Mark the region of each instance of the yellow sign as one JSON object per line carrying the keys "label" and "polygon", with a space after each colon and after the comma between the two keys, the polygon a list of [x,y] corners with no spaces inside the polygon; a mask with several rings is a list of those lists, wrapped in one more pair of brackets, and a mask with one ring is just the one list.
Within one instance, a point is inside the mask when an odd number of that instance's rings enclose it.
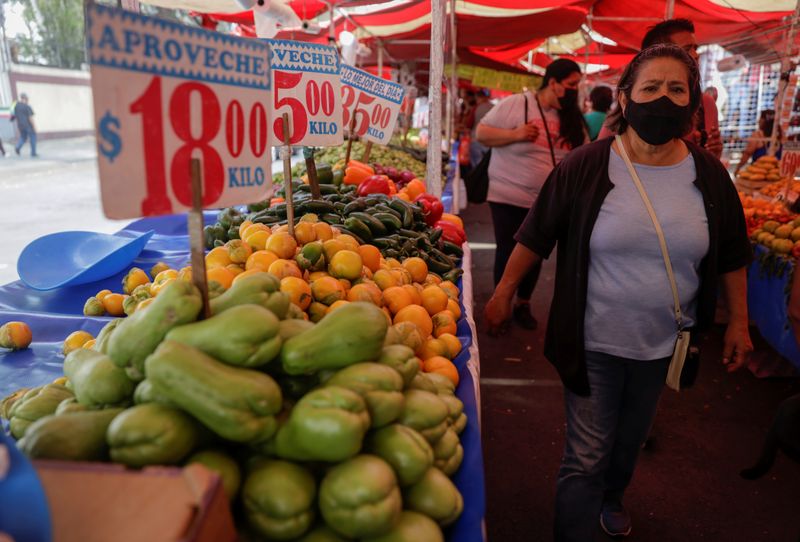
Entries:
{"label": "yellow sign", "polygon": [[[456,66],[456,73],[459,78],[470,81],[473,86],[516,93],[521,91],[525,88],[530,89],[539,88],[542,79],[540,76],[523,74],[484,68],[471,65],[460,64]],[[452,75],[452,65],[445,65],[445,74]]]}

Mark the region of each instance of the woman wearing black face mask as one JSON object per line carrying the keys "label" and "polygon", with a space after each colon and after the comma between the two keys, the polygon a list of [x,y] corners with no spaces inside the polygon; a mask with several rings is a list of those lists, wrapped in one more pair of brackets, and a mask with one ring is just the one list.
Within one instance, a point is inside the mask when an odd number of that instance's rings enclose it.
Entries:
{"label": "woman wearing black face mask", "polygon": [[[713,322],[718,285],[726,295],[731,316],[724,342],[722,361],[731,372],[742,367],[752,347],[748,332],[745,267],[751,256],[741,204],[724,166],[708,152],[682,139],[701,100],[697,66],[681,48],[670,44],[653,46],[639,53],[622,74],[618,88],[619,109],[611,121],[620,138],[606,138],[572,152],[551,174],[540,193],[536,205],[517,234],[517,244],[485,313],[490,326],[499,326],[508,316],[507,302],[523,274],[558,246],[556,281],[544,350],[564,382],[567,427],[565,449],[557,479],[555,537],[559,541],[593,541],[598,522],[608,534],[626,537],[631,531],[631,521],[621,498],[631,478],[641,444],[646,439],[680,330],[691,329],[693,337]],[[665,241],[663,249],[654,223],[658,222]]]}
{"label": "woman wearing black face mask", "polygon": [[[588,141],[588,131],[578,105],[577,88],[581,78],[580,67],[569,59],[558,59],[549,64],[539,90],[511,96],[501,101],[484,116],[476,130],[476,137],[480,143],[492,149],[488,173],[490,181],[487,198],[491,209],[496,241],[494,272],[495,283],[499,282],[515,244],[514,236],[534,202],[548,175],[570,150]],[[517,288],[517,298],[513,305],[513,318],[516,323],[526,329],[534,329],[537,324],[530,311],[529,301],[535,287],[540,269],[537,264],[528,272]]]}

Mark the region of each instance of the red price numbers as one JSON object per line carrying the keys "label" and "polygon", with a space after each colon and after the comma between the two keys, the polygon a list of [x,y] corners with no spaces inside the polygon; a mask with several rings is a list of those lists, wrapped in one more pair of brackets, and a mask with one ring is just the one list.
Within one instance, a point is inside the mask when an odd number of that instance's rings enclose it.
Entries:
{"label": "red price numbers", "polygon": [[[374,103],[376,98],[363,92],[358,92],[352,87],[343,84],[342,88],[343,110],[343,125],[349,129],[352,120],[351,113],[351,107],[354,111],[352,114],[355,118],[355,124],[354,133],[359,136],[364,136],[367,132],[370,126],[377,128],[386,129],[391,119],[391,109],[382,105],[381,103]],[[366,107],[372,105],[372,108]]]}
{"label": "red price numbers", "polygon": [[300,86],[304,72],[294,72],[274,71],[274,108],[276,115],[273,127],[276,138],[282,143],[284,142],[283,125],[281,115],[277,113],[281,107],[288,106],[290,110],[290,144],[294,145],[299,143],[305,136],[308,130],[309,116],[314,117],[321,113],[328,117],[332,115],[335,107],[335,95],[332,83],[324,80],[321,85],[315,79],[309,79],[306,84],[305,93],[305,102],[285,92]]}
{"label": "red price numbers", "polygon": [[782,177],[793,177],[795,173],[800,167],[800,151],[784,151],[780,165],[780,170]]}
{"label": "red price numbers", "polygon": [[[175,136],[183,143],[172,157],[168,171],[165,156],[161,77],[155,77],[140,97],[130,105],[130,113],[141,114],[147,195],[142,204],[142,214],[146,216],[172,213],[172,207],[167,190],[167,173],[176,199],[184,206],[192,205],[190,170],[190,160],[196,152],[202,156],[203,206],[210,206],[219,199],[225,189],[225,172],[222,159],[217,151],[211,145],[222,127],[222,110],[216,94],[209,86],[196,82],[182,83],[174,89],[169,99],[168,110],[170,125]],[[233,100],[227,106],[224,117],[226,147],[231,156],[236,158],[244,151],[246,131],[249,136],[249,149],[255,157],[261,157],[267,148],[267,113],[262,104],[256,102],[247,113],[237,100]],[[200,108],[200,126],[192,126],[192,102],[193,96]]]}

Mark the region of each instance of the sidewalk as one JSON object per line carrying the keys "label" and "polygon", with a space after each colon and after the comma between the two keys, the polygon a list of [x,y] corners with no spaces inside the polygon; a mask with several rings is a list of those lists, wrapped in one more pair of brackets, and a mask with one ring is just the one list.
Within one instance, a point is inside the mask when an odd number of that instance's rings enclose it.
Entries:
{"label": "sidewalk", "polygon": [[0,179],[4,179],[8,173],[19,174],[50,168],[58,164],[73,163],[96,159],[97,154],[94,136],[85,136],[76,138],[43,140],[37,142],[37,157],[30,157],[30,146],[28,142],[23,147],[19,156],[15,154],[14,147],[17,141],[2,140],[6,153],[5,157],[0,156]]}

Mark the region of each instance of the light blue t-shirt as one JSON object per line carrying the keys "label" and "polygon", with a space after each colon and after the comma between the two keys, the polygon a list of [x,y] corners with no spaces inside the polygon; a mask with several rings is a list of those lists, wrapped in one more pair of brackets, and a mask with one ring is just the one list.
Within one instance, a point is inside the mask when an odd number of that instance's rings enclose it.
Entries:
{"label": "light blue t-shirt", "polygon": [[[611,148],[609,166],[609,177],[614,186],[604,201],[591,236],[587,302],[584,337],[586,350],[639,360],[653,360],[672,356],[677,330],[672,293],[654,226],[622,158]],[[696,177],[694,160],[691,154],[678,164],[662,167],[639,165],[635,167],[663,229],[677,284],[685,327],[692,326],[696,317],[696,298],[700,283],[699,267],[709,248],[707,219],[701,193],[693,183]]]}

